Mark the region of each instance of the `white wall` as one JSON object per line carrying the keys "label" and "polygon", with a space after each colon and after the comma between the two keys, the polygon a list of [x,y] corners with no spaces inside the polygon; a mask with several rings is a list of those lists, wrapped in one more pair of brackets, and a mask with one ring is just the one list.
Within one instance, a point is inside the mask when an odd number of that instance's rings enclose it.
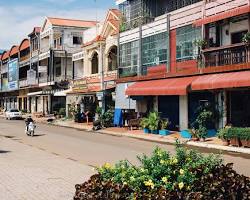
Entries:
{"label": "white wall", "polygon": [[74,64],[74,78],[77,79],[82,78],[84,74],[84,67],[83,63],[84,65],[84,60],[77,60],[79,61],[75,61]]}

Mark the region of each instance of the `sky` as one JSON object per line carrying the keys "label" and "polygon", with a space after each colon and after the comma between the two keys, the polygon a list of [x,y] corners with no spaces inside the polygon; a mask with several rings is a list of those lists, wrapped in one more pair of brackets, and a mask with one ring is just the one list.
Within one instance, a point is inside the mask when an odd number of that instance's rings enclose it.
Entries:
{"label": "sky", "polygon": [[96,0],[0,0],[0,49],[10,49],[12,45],[19,45],[23,39],[27,37],[28,34],[32,32],[34,26],[42,26],[45,16],[54,17],[58,17],[75,19],[92,20],[96,20],[96,18],[100,21],[104,21],[105,16],[109,8],[116,8],[115,0]]}

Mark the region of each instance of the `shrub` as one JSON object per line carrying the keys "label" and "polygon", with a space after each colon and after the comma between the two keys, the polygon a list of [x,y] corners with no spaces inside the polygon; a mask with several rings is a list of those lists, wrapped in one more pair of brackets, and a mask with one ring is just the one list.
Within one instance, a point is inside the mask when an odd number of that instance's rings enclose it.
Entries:
{"label": "shrub", "polygon": [[229,128],[223,128],[219,130],[217,134],[217,137],[222,140],[228,140],[229,138],[228,131],[229,133]]}
{"label": "shrub", "polygon": [[149,129],[152,130],[158,130],[159,126],[160,119],[159,114],[158,112],[150,112],[148,117]]}
{"label": "shrub", "polygon": [[66,116],[66,109],[64,108],[60,108],[58,114],[64,116]]}
{"label": "shrub", "polygon": [[167,129],[167,127],[168,127],[170,123],[168,119],[161,119],[159,123],[160,129],[163,130]]}
{"label": "shrub", "polygon": [[237,174],[232,168],[232,164],[223,165],[221,159],[213,154],[205,156],[193,150],[188,150],[177,144],[176,155],[172,156],[167,152],[159,148],[155,148],[151,157],[144,155],[138,158],[141,164],[137,166],[132,165],[129,161],[121,161],[114,166],[107,163],[98,169],[99,173],[91,177],[90,180],[81,185],[76,185],[76,191],[74,200],[109,200],[113,200],[117,199],[126,200],[134,199],[153,200],[160,200],[164,199],[171,200],[185,199],[208,200],[214,199],[229,200],[242,200],[250,198],[250,179],[244,176]]}

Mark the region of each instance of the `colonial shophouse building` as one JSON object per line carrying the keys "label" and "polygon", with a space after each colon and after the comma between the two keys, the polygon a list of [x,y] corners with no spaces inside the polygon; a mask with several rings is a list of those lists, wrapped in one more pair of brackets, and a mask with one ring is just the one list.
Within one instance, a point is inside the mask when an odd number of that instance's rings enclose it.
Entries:
{"label": "colonial shophouse building", "polygon": [[115,91],[115,81],[117,77],[117,51],[119,27],[120,12],[115,9],[110,9],[107,14],[105,21],[96,25],[96,26],[89,29],[84,32],[83,43],[81,50],[77,51],[73,54],[73,76],[74,80],[72,83],[72,90],[67,93],[67,115],[69,112],[70,106],[76,106],[83,112],[90,111],[88,112],[95,113],[96,106],[99,106],[106,110],[110,107],[114,107],[114,103],[112,95]]}
{"label": "colonial shophouse building", "polygon": [[214,128],[222,127],[231,122],[235,126],[250,126],[250,105],[249,101],[250,95],[249,89],[250,85],[250,61],[249,46],[242,42],[243,36],[250,31],[250,5],[249,0],[187,0],[174,0],[168,1],[160,0],[117,0],[116,2],[123,15],[120,28],[119,47],[119,77],[117,81],[115,109],[130,110],[143,113],[153,110],[159,111],[162,117],[170,119],[172,129],[186,130],[195,116],[195,110],[204,100],[220,110],[221,116]]}
{"label": "colonial shophouse building", "polygon": [[80,50],[83,42],[83,32],[88,29],[96,25],[96,21],[73,20],[69,19],[53,18],[47,17],[44,22],[42,28],[36,27],[29,36],[29,39],[24,39],[19,46],[15,45],[9,51],[5,51],[1,57],[1,107],[5,109],[16,108],[33,112],[41,112],[45,114],[53,113],[61,108],[65,108],[66,104],[66,94],[64,91],[69,88],[69,82],[73,77],[72,54],[75,50]]}

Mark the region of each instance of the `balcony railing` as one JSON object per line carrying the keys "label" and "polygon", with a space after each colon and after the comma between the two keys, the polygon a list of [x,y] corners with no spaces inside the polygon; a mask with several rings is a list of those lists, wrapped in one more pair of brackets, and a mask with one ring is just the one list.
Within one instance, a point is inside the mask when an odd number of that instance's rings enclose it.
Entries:
{"label": "balcony railing", "polygon": [[28,78],[19,80],[19,86],[20,88],[27,87],[28,86],[28,82],[27,79]]}
{"label": "balcony railing", "polygon": [[250,62],[250,48],[244,44],[242,43],[238,43],[240,44],[235,44],[228,46],[213,48],[203,50],[203,55],[204,55],[203,59],[204,61],[205,67],[212,67],[219,66],[232,65],[239,64],[243,63]]}

